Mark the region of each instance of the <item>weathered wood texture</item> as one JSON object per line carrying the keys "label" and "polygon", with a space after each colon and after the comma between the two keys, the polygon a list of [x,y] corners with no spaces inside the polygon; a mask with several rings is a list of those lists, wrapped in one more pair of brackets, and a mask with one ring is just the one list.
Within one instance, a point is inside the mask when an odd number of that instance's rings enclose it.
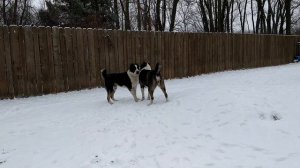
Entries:
{"label": "weathered wood texture", "polygon": [[290,63],[296,54],[296,42],[300,41],[300,36],[259,35],[241,34],[211,33],[190,33],[156,32],[134,32],[113,30],[47,27],[13,26],[2,26],[0,29],[0,99],[6,98],[23,97],[98,87],[103,85],[100,75],[100,69],[105,68],[110,72],[121,72],[126,71],[130,63],[139,63],[146,61],[150,63],[153,68],[158,61],[163,65],[163,73],[166,79],[187,77],[201,74],[229,70],[233,70],[277,65]]}

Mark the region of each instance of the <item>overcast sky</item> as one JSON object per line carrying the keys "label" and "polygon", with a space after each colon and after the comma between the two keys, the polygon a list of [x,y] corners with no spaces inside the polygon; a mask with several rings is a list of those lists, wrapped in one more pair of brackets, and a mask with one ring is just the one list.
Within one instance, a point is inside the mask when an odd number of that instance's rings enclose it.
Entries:
{"label": "overcast sky", "polygon": [[32,4],[37,8],[41,8],[44,4],[45,0],[32,0]]}

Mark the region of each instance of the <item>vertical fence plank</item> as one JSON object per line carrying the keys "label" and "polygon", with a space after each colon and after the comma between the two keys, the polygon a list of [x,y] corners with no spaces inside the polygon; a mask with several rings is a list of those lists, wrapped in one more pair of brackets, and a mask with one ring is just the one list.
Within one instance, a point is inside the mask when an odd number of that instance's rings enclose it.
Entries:
{"label": "vertical fence plank", "polygon": [[30,96],[28,95],[27,84],[27,73],[26,58],[26,54],[25,37],[25,31],[23,27],[19,26],[18,25],[19,37],[19,47],[20,59],[19,57],[21,69],[20,70],[21,78],[20,83],[22,86],[22,96],[26,97]]}
{"label": "vertical fence plank", "polygon": [[[68,77],[68,66],[67,57],[66,40],[65,30],[66,29],[62,28],[60,29],[59,30],[60,46],[60,52],[61,58],[62,68],[64,83],[64,87],[65,91],[68,91],[69,90]],[[82,56],[83,58],[83,53]]]}
{"label": "vertical fence plank", "polygon": [[85,61],[84,56],[85,50],[83,40],[83,30],[82,28],[78,28],[76,29],[77,49],[77,56],[78,56],[76,60],[77,60],[78,66],[78,74],[77,78],[79,82],[79,84],[78,84],[80,89],[84,89],[86,86],[87,78],[86,80],[85,67]]}
{"label": "vertical fence plank", "polygon": [[73,64],[74,84],[73,83],[74,90],[80,90],[80,81],[78,64],[78,57],[82,57],[78,55],[78,49],[79,47],[77,41],[78,41],[77,38],[77,30],[76,28],[72,28],[71,30],[72,44],[72,59]]}
{"label": "vertical fence plank", "polygon": [[180,67],[180,45],[182,41],[180,38],[181,38],[181,33],[177,33],[173,35],[175,36],[174,39],[175,43],[174,44],[174,77],[181,77],[181,73],[179,72],[183,69],[178,67]]}
{"label": "vertical fence plank", "polygon": [[168,57],[169,65],[168,63],[170,71],[169,72],[169,78],[173,78],[175,77],[174,72],[174,67],[175,69],[174,63],[175,59],[174,54],[174,46],[175,40],[174,42],[175,33],[173,32],[172,31],[169,35],[169,50]]}
{"label": "vertical fence plank", "polygon": [[205,35],[204,36],[207,42],[206,44],[205,42],[205,61],[206,59],[205,66],[205,73],[210,73],[211,71],[210,65],[211,53],[210,47],[211,45],[211,40],[210,36],[211,37],[209,33],[205,33]]}
{"label": "vertical fence plank", "polygon": [[[113,41],[114,43],[114,38],[111,30],[107,30],[109,31],[106,31],[106,56],[107,66],[108,66],[110,71],[113,72],[117,72],[114,65],[114,46],[115,48]],[[130,44],[130,41],[129,42]]]}
{"label": "vertical fence plank", "polygon": [[227,70],[232,70],[233,68],[233,63],[232,65],[233,61],[233,42],[232,38],[233,38],[232,34],[228,34],[227,37],[228,48],[227,52],[228,52],[227,60],[228,58],[227,63]]}
{"label": "vertical fence plank", "polygon": [[65,38],[66,53],[65,57],[66,69],[67,81],[68,89],[69,91],[74,90],[76,90],[75,81],[76,83],[74,71],[73,48],[72,44],[73,46],[72,39],[73,41],[72,32],[71,28],[65,28],[64,34]]}
{"label": "vertical fence plank", "polygon": [[39,29],[40,28],[36,27],[31,28],[33,29],[32,34],[33,32],[33,37],[34,55],[34,61],[35,67],[34,65],[35,73],[35,79],[36,83],[35,88],[36,86],[37,95],[42,95],[43,93],[42,75],[41,67],[40,52],[39,33]]}
{"label": "vertical fence plank", "polygon": [[13,70],[12,57],[11,53],[10,32],[9,27],[5,26],[3,26],[3,39],[4,51],[6,67],[6,78],[8,81],[8,98],[13,98],[15,95],[14,83],[13,78]]}
{"label": "vertical fence plank", "polygon": [[53,45],[53,57],[54,69],[55,75],[54,73],[55,79],[55,93],[64,91],[64,84],[63,71],[63,67],[61,58],[60,41],[60,30],[58,30],[62,28],[54,27],[53,28],[53,37],[52,41]]}
{"label": "vertical fence plank", "polygon": [[83,52],[85,72],[85,76],[86,82],[84,88],[91,88],[91,70],[89,58],[89,52],[88,35],[88,31],[87,29],[83,29]]}
{"label": "vertical fence plank", "polygon": [[206,73],[205,72],[205,48],[204,50],[205,44],[203,43],[206,43],[204,34],[202,33],[200,34],[198,34],[198,53],[197,51],[198,57],[198,69],[197,73],[200,74]]}
{"label": "vertical fence plank", "polygon": [[33,38],[32,28],[27,26],[24,28],[25,32],[25,47],[26,53],[25,51],[26,57],[26,66],[27,72],[26,83],[26,88],[28,95],[29,96],[33,95],[37,95],[36,84],[36,76],[35,65],[34,52],[34,48],[33,43],[34,45]]}
{"label": "vertical fence plank", "polygon": [[49,73],[49,77],[47,81],[49,84],[50,93],[55,93],[56,88],[55,87],[55,73],[54,68],[53,51],[53,35],[52,28],[48,27],[46,27],[47,38],[47,42],[48,48],[47,46],[48,52],[48,70],[47,72]]}
{"label": "vertical fence plank", "polygon": [[118,51],[117,49],[118,55],[118,65],[120,72],[122,72],[126,71],[126,66],[124,64],[124,52],[123,48],[124,40],[125,40],[124,37],[124,33],[120,31],[117,32],[118,40]]}
{"label": "vertical fence plank", "polygon": [[[141,48],[141,32],[134,32],[135,36],[135,41],[134,39],[135,43],[134,42],[135,49],[136,59],[136,63],[141,64],[143,61],[142,53]],[[118,39],[119,43],[118,42],[119,49],[122,44],[122,43],[119,42],[122,41],[123,41],[121,36],[119,36],[119,41]],[[119,59],[120,61],[121,57],[123,57],[121,53],[118,54],[121,54],[119,55]]]}
{"label": "vertical fence plank", "polygon": [[103,51],[103,56],[105,57],[104,61],[105,59],[105,67],[110,73],[111,71],[110,66],[108,65],[110,65],[109,50],[109,35],[107,30],[104,30],[103,33],[104,40],[102,41],[104,42],[103,45],[104,46]]}
{"label": "vertical fence plank", "polygon": [[[95,72],[96,82],[95,87],[99,87],[101,83],[100,74],[101,67],[100,66],[100,51],[99,42],[98,33],[97,35],[98,30],[97,29],[93,29],[94,43],[95,60]],[[78,60],[77,61],[78,63]]]}
{"label": "vertical fence plank", "polygon": [[20,36],[19,27],[15,26],[11,26],[10,29],[10,39],[11,45],[10,43],[11,49],[10,47],[11,51],[12,64],[13,74],[13,80],[14,92],[16,97],[20,97],[24,96],[24,89],[23,70],[22,61],[20,51]]}
{"label": "vertical fence plank", "polygon": [[165,69],[165,77],[168,79],[170,79],[170,64],[168,64],[169,60],[170,48],[170,32],[166,32],[165,34],[164,43],[165,48],[164,49],[164,65],[163,65]]}
{"label": "vertical fence plank", "polygon": [[131,46],[132,46],[130,54],[132,56],[132,60],[133,62],[131,63],[137,63],[138,65],[139,61],[138,63],[137,60],[138,55],[137,57],[136,46],[137,32],[133,31],[131,33]]}
{"label": "vertical fence plank", "polygon": [[9,86],[9,82],[7,77],[7,73],[6,66],[7,68],[5,48],[4,41],[4,27],[0,27],[0,60],[0,99],[6,98],[9,97],[9,92],[8,94]]}
{"label": "vertical fence plank", "polygon": [[[162,44],[163,46],[162,39],[162,32],[156,32],[156,36],[157,50],[157,58],[156,56],[157,62],[160,62],[158,63],[162,64],[162,51],[163,47]],[[163,69],[165,68],[164,66]]]}
{"label": "vertical fence plank", "polygon": [[94,36],[93,29],[88,29],[88,45],[89,43],[88,48],[89,52],[88,56],[90,71],[90,79],[91,83],[90,87],[94,87],[98,86],[96,84],[96,72],[95,55],[95,51]]}
{"label": "vertical fence plank", "polygon": [[51,93],[50,73],[49,60],[49,53],[47,35],[47,29],[44,27],[40,27],[39,30],[39,35],[40,53],[41,71],[42,75],[42,79],[43,92],[44,94],[48,94]]}

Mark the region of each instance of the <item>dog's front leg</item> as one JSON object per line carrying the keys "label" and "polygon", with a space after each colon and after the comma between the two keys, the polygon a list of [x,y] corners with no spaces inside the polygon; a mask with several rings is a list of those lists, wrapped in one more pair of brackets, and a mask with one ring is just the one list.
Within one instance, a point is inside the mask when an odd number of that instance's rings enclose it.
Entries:
{"label": "dog's front leg", "polygon": [[135,101],[138,102],[138,99],[136,95],[136,87],[135,87],[130,90],[132,91],[130,91],[133,96]]}

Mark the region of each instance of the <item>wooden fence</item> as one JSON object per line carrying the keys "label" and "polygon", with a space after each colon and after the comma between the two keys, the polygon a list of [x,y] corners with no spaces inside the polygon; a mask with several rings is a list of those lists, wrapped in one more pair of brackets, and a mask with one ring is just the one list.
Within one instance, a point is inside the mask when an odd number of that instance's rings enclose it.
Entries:
{"label": "wooden fence", "polygon": [[164,76],[168,79],[173,78],[178,78],[220,71],[241,69],[284,64],[291,62],[296,51],[296,42],[300,40],[299,36],[255,35],[248,35],[217,33],[184,33],[162,32],[138,32],[126,31],[93,29],[46,27],[25,27],[13,26],[7,27],[0,27],[0,98],[27,97],[27,96],[38,95],[90,88],[101,86],[100,69],[105,67],[110,72],[117,72],[126,71],[130,63],[140,63],[143,61],[149,61],[153,67],[157,61],[162,63]]}

